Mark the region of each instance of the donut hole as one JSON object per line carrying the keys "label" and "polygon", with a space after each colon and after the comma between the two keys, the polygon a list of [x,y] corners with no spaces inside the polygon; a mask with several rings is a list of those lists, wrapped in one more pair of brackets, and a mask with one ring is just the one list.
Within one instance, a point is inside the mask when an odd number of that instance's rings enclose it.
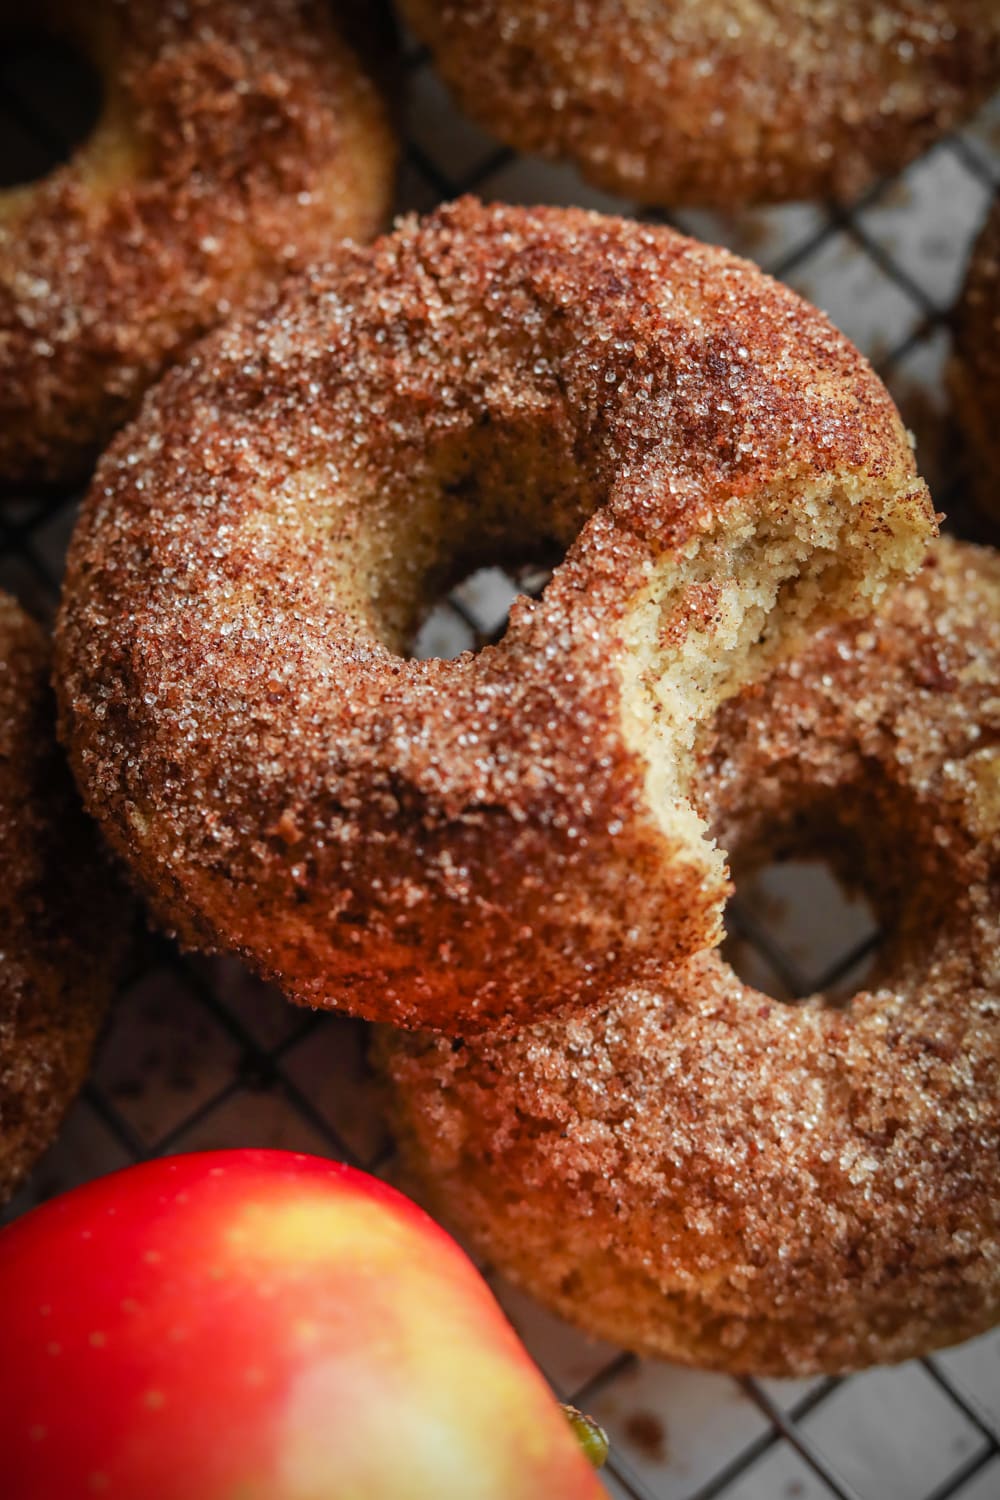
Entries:
{"label": "donut hole", "polygon": [[955,885],[956,832],[944,810],[922,799],[897,779],[880,776],[871,761],[849,754],[826,765],[838,765],[838,773],[816,785],[808,760],[785,766],[782,775],[768,774],[766,744],[740,743],[739,704],[722,722],[719,732],[735,735],[730,765],[735,774],[722,795],[727,810],[712,820],[723,844],[729,844],[735,891],[726,909],[727,958],[740,978],[776,1000],[792,1002],[808,997],[842,1009],[877,987],[908,992],[953,944],[961,945],[963,891]]}
{"label": "donut hole", "polygon": [[466,652],[478,652],[484,645],[497,643],[504,635],[513,603],[523,594],[539,598],[555,564],[539,560],[503,568],[493,565],[474,569],[433,606],[412,638],[408,654],[416,660],[453,659]]}
{"label": "donut hole", "polygon": [[36,182],[67,161],[93,133],[103,108],[103,90],[99,72],[81,50],[69,40],[33,30],[20,30],[0,36],[0,191]]}
{"label": "donut hole", "polygon": [[865,891],[846,885],[829,863],[821,858],[794,858],[772,861],[736,874],[736,892],[727,906],[724,956],[741,980],[775,1000],[793,1004],[806,996],[821,995],[829,1005],[845,1006],[873,975],[882,945],[882,928]]}
{"label": "donut hole", "polygon": [[357,614],[385,647],[403,658],[454,658],[466,650],[475,651],[501,638],[512,603],[525,592],[539,597],[548,578],[603,497],[584,481],[564,435],[531,416],[518,420],[493,420],[436,443],[405,477],[395,495],[390,488],[378,498],[382,526],[375,538],[358,534],[368,524],[363,510],[359,528],[352,517],[338,517],[338,530],[365,558],[355,577]]}

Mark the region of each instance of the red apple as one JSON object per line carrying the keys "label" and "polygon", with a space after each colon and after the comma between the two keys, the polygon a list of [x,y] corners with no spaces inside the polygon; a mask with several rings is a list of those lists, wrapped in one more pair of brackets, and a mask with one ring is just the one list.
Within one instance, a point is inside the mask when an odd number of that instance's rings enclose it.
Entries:
{"label": "red apple", "polygon": [[418,1208],[376,1179],[329,1161],[285,1152],[233,1151],[170,1158],[115,1173],[55,1200],[0,1232],[0,1491],[7,1500],[78,1500],[105,1493],[112,1500],[531,1500],[596,1500],[603,1492],[563,1415],[481,1278],[455,1243]]}

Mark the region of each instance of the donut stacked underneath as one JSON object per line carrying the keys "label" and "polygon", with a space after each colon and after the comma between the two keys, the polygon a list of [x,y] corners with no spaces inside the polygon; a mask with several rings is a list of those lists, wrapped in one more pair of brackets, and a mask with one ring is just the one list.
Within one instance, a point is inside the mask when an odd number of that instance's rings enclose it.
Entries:
{"label": "donut stacked underneath", "polygon": [[874,621],[828,628],[760,688],[726,704],[717,720],[718,740],[700,769],[704,793],[722,837],[750,862],[817,849],[833,854],[846,881],[864,886],[887,934],[877,973],[845,1010],[816,999],[795,1006],[778,1003],[741,982],[716,950],[635,987],[609,985],[602,1003],[586,1016],[536,1025],[515,1037],[458,1041],[385,1033],[381,1045],[407,1162],[432,1205],[492,1263],[583,1328],[637,1350],[717,1369],[779,1374],[834,1372],[915,1356],[982,1332],[1000,1314],[1000,556],[945,541]]}

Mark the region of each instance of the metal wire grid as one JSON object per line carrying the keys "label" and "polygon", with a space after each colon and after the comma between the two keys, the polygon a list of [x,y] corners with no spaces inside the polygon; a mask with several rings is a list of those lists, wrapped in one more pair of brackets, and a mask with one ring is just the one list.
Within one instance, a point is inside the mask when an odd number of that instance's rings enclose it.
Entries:
{"label": "metal wire grid", "polygon": [[[738,1381],[650,1364],[579,1337],[496,1280],[496,1291],[562,1396],[595,1413],[613,1432],[608,1493],[631,1500],[821,1500],[995,1500],[1000,1494],[1000,1340],[987,1340],[891,1373],[810,1382]],[[394,1164],[376,1087],[366,1073],[364,1027],[345,1018],[296,1012],[230,961],[183,957],[164,939],[146,933],[94,1073],[58,1142],[7,1215],[98,1172],[172,1151],[212,1145],[265,1144],[311,1149],[388,1176]],[[961,455],[942,414],[940,372],[947,349],[947,316],[974,227],[1000,180],[1000,111],[995,110],[892,183],[880,186],[849,207],[790,208],[732,218],[678,213],[669,222],[744,251],[825,306],[873,358],[918,434],[922,464],[958,531],[988,540],[966,500]],[[517,157],[456,116],[419,48],[406,49],[410,96],[399,207],[420,209],[467,191],[519,201],[569,201],[628,212],[626,206],[586,187],[571,171]],[[41,616],[51,615],[76,504],[27,498],[0,511],[0,579]],[[752,901],[731,912],[731,925],[757,980],[790,997],[850,980],[877,944],[877,934],[864,926],[817,966]],[[485,576],[455,592],[435,619],[426,649],[459,649],[497,632],[513,587],[507,579]],[[0,125],[5,143],[18,135],[33,149],[59,150],[67,113],[41,114],[25,80],[0,67]]]}

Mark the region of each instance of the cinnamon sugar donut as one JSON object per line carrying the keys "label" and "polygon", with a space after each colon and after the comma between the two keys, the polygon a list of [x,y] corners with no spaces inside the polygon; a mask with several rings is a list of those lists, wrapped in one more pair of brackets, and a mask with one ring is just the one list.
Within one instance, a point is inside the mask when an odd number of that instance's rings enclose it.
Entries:
{"label": "cinnamon sugar donut", "polygon": [[467,112],[516,148],[571,159],[598,186],[644,203],[720,207],[801,198],[853,196],[883,173],[894,173],[973,110],[1000,84],[1000,10],[992,0],[662,0],[402,0],[402,10]]}
{"label": "cinnamon sugar donut", "polygon": [[[395,148],[378,91],[343,34],[359,35],[354,3],[321,0],[193,0],[43,0],[32,9],[31,23],[72,41],[95,65],[103,81],[104,103],[96,129],[69,161],[40,182],[0,192],[0,487],[70,482],[82,477],[109,436],[134,409],[145,387],[192,341],[227,315],[233,305],[346,235],[369,239],[389,211]],[[0,14],[0,35],[24,21]]]}
{"label": "cinnamon sugar donut", "polygon": [[777,1003],[740,981],[716,950],[635,988],[611,985],[599,1006],[582,1018],[537,1024],[513,1039],[479,1038],[466,1044],[387,1033],[381,1043],[407,1158],[436,1208],[504,1272],[579,1325],[636,1350],[736,1372],[807,1374],[904,1359],[981,1332],[1000,1314],[1000,556],[942,540],[916,581],[897,592],[875,621],[828,627],[765,683],[725,705],[700,775],[719,835],[751,859],[822,848],[853,884],[863,881],[889,936],[871,987],[840,1010],[814,999],[796,1006]]}
{"label": "cinnamon sugar donut", "polygon": [[98,850],[95,831],[82,815],[56,744],[53,706],[48,684],[49,651],[40,629],[5,595],[0,593],[0,860],[4,872],[0,895],[0,1203],[53,1137],[60,1121],[84,1079],[95,1037],[106,1013],[122,948],[123,900]]}
{"label": "cinnamon sugar donut", "polygon": [[[235,949],[303,1004],[342,1006],[373,1018],[461,1031],[577,1003],[659,951],[681,959],[714,939],[727,886],[723,854],[710,844],[688,790],[692,744],[717,703],[823,617],[868,605],[886,581],[916,567],[934,521],[892,401],[863,359],[815,310],[744,262],[661,229],[568,210],[528,210],[463,202],[416,221],[292,285],[268,314],[227,325],[159,386],[101,463],[72,546],[57,641],[62,730],[84,798],[141,883],[161,921],[193,946]],[[502,642],[453,661],[407,659],[412,631],[441,590],[479,564],[552,548],[570,549],[539,602],[519,598]]]}
{"label": "cinnamon sugar donut", "polygon": [[982,510],[1000,520],[1000,495],[995,478],[1000,467],[1000,200],[998,196],[974,247],[966,281],[955,317],[955,354],[950,371],[955,413],[968,442],[973,489]]}

